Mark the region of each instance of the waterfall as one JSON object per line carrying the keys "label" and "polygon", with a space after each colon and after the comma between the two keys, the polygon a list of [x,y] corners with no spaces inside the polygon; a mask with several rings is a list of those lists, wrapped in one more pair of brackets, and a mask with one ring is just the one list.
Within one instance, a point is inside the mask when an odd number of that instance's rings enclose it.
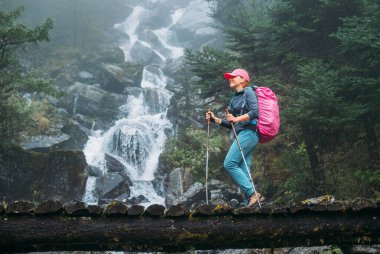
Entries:
{"label": "waterfall", "polygon": [[[153,204],[164,204],[165,200],[162,193],[158,193],[151,182],[155,180],[155,174],[158,164],[159,156],[163,150],[167,136],[172,130],[172,125],[167,118],[167,110],[173,93],[165,88],[170,80],[163,70],[168,64],[183,57],[183,47],[176,43],[176,35],[174,31],[183,18],[182,23],[186,24],[187,20],[195,19],[194,13],[203,15],[187,26],[192,26],[203,19],[207,19],[207,3],[200,0],[190,1],[181,5],[175,1],[165,0],[158,1],[146,0],[140,2],[135,6],[131,6],[131,12],[125,20],[114,27],[126,34],[128,38],[120,47],[124,51],[125,61],[137,63],[143,65],[142,81],[139,88],[135,89],[133,93],[128,95],[125,104],[119,108],[123,113],[123,117],[117,120],[111,128],[105,131],[93,131],[84,149],[87,162],[90,166],[99,168],[103,175],[99,177],[89,176],[83,200],[88,203],[98,203],[101,191],[97,189],[99,184],[107,181],[119,184],[117,194],[111,199],[124,199],[129,200],[138,199],[140,204],[146,205]],[[152,8],[152,4],[156,4],[165,20],[158,24],[149,20],[156,8]],[[116,164],[118,168],[123,167],[122,172],[110,171],[109,164]],[[204,29],[204,24],[198,24],[198,29],[200,35]],[[162,8],[163,3],[167,4],[167,8]],[[125,193],[119,189],[124,188]],[[126,182],[132,183],[125,186]]]}
{"label": "waterfall", "polygon": [[77,115],[76,114],[77,102],[79,95],[79,87],[75,95],[73,106],[73,116]]}

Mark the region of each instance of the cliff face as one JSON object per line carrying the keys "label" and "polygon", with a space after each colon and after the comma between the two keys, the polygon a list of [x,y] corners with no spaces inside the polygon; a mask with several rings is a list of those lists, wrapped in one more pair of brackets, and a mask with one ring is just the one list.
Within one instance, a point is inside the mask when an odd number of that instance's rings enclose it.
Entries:
{"label": "cliff face", "polygon": [[49,198],[53,198],[65,202],[72,200],[81,200],[84,192],[86,180],[85,171],[87,164],[83,152],[74,150],[56,151],[45,153],[41,153],[23,150],[21,147],[13,147],[6,151],[1,156],[2,162],[0,165],[0,198],[3,200],[27,200],[40,201]]}

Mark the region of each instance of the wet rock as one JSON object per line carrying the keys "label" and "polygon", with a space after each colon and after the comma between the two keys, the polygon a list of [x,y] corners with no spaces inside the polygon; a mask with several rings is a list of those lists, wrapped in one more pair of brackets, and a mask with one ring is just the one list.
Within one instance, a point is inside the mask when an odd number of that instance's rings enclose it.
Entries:
{"label": "wet rock", "polygon": [[122,175],[120,173],[114,172],[112,173],[108,173],[97,178],[96,181],[96,186],[95,190],[97,194],[100,198],[115,198],[123,194],[125,194],[129,196],[130,192],[128,180]]}
{"label": "wet rock", "polygon": [[203,204],[198,206],[191,212],[192,216],[210,216],[213,212],[213,210],[214,206],[210,205]]}
{"label": "wet rock", "polygon": [[86,168],[86,173],[90,176],[99,177],[103,175],[103,173],[100,168],[95,166],[89,165]]}
{"label": "wet rock", "polygon": [[104,212],[105,215],[108,216],[117,216],[126,215],[128,208],[129,207],[122,202],[120,201],[114,201],[107,205],[107,206]]}
{"label": "wet rock", "polygon": [[133,197],[129,199],[128,199],[125,201],[129,204],[135,205],[143,203],[149,202],[149,201],[146,197],[142,195],[138,195],[137,197]]}
{"label": "wet rock", "polygon": [[143,41],[148,43],[153,47],[151,48],[157,52],[159,52],[168,58],[171,57],[171,50],[166,47],[163,44],[156,34],[151,30],[145,30],[141,33],[140,37]]}
{"label": "wet rock", "polygon": [[256,211],[253,208],[249,207],[240,207],[242,208],[238,208],[234,210],[233,209],[233,214],[238,216],[251,215]]}
{"label": "wet rock", "polygon": [[26,201],[14,201],[9,204],[6,210],[6,213],[9,215],[21,215],[32,214],[34,211],[35,207],[33,203]]}
{"label": "wet rock", "polygon": [[148,65],[152,64],[161,66],[164,63],[162,58],[151,48],[145,45],[138,41],[133,45],[131,49],[130,54],[133,61],[139,64],[144,65]]}
{"label": "wet rock", "polygon": [[87,163],[83,151],[79,150],[63,150],[61,151],[56,151],[48,153],[47,164],[47,172],[43,175],[42,179],[44,195],[40,195],[45,199],[50,199],[59,196],[61,201],[72,200],[81,200],[84,192],[87,178],[85,175],[85,170]]}
{"label": "wet rock", "polygon": [[100,206],[96,205],[88,205],[87,208],[90,216],[101,216],[103,214],[104,210],[105,209]]}
{"label": "wet rock", "polygon": [[153,204],[153,205],[148,206],[144,212],[144,215],[146,215],[154,217],[159,217],[164,215],[165,207],[162,205],[157,204]]}
{"label": "wet rock", "polygon": [[[85,84],[85,83],[76,82],[67,89],[67,95],[61,98],[58,103],[59,107],[63,108],[81,124],[84,124],[88,129],[92,129],[92,123],[96,121],[98,128],[103,128],[110,127],[120,113],[119,107],[125,104],[126,100],[126,96],[105,91],[98,86]],[[81,115],[83,117],[77,117],[77,115]],[[89,118],[93,120],[85,120]]]}
{"label": "wet rock", "polygon": [[232,208],[232,207],[227,204],[223,204],[221,205],[216,205],[213,210],[212,213],[215,215],[228,215],[232,214],[233,209]]}
{"label": "wet rock", "polygon": [[127,215],[130,216],[138,216],[142,215],[145,209],[145,207],[141,205],[140,205],[137,204],[133,205],[128,208]]}
{"label": "wet rock", "polygon": [[180,204],[172,206],[165,212],[165,216],[168,217],[185,217],[189,216],[190,212],[184,205]]}
{"label": "wet rock", "polygon": [[[158,113],[163,112],[166,110],[170,103],[170,101],[171,93],[165,90],[161,90],[153,88],[148,88],[144,89],[144,99],[145,97],[144,105],[146,105],[149,110],[149,114],[153,115]],[[160,81],[155,81],[158,82]]]}
{"label": "wet rock", "polygon": [[85,169],[87,165],[83,151],[69,150],[55,151],[45,154],[31,151],[27,151],[19,147],[14,147],[7,150],[2,156],[4,164],[0,166],[0,197],[10,200],[32,200],[39,202],[51,199],[63,202],[67,202],[71,200],[80,200],[84,192],[86,180]]}
{"label": "wet rock", "polygon": [[[124,174],[126,170],[125,166],[116,158],[110,154],[109,153],[105,153],[105,160],[106,164],[107,172],[111,173],[113,172],[117,172],[121,174]],[[131,184],[133,183],[129,182],[130,185],[133,185]]]}
{"label": "wet rock", "polygon": [[37,205],[37,206],[34,212],[36,216],[37,215],[41,215],[39,216],[46,215],[55,215],[62,214],[63,210],[64,210],[63,205],[60,201],[56,200],[46,200]]}
{"label": "wet rock", "polygon": [[165,202],[168,207],[174,205],[175,205],[181,202],[180,198],[184,193],[190,186],[192,181],[192,177],[189,171],[185,170],[181,168],[174,168],[176,169],[172,170],[167,178],[165,185],[166,185],[166,189],[165,194],[166,192],[166,198]]}
{"label": "wet rock", "polygon": [[58,149],[65,150],[72,149],[76,149],[80,150],[84,149],[84,146],[88,140],[88,134],[87,129],[83,128],[79,123],[73,120],[69,119],[64,123],[64,124],[62,128],[61,127],[61,131],[69,136],[69,139],[62,142],[53,147],[54,150]]}
{"label": "wet rock", "polygon": [[70,215],[71,216],[88,216],[89,214],[89,212],[84,202],[77,201],[77,202],[74,201],[66,204],[65,203],[65,208],[66,214]]}
{"label": "wet rock", "polygon": [[62,143],[69,140],[70,136],[66,134],[59,134],[54,136],[46,135],[40,135],[32,137],[30,139],[23,143],[22,147],[27,150],[30,150],[38,152],[44,152],[44,153],[48,152],[52,150],[54,146],[58,146]]}
{"label": "wet rock", "polygon": [[198,202],[201,200],[205,200],[205,189],[203,184],[199,182],[195,182],[194,184],[190,186],[180,198],[179,201],[184,204],[191,204],[197,202]]}
{"label": "wet rock", "polygon": [[139,87],[141,82],[142,76],[142,66],[137,64],[128,63],[118,64],[114,64],[106,63],[101,65],[102,74],[101,87],[106,91],[114,93],[122,93],[128,87]]}

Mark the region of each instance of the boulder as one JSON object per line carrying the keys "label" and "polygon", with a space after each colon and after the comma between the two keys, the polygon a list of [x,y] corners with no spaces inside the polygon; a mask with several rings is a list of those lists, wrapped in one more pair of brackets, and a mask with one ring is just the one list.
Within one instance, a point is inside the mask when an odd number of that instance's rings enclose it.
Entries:
{"label": "boulder", "polygon": [[139,87],[141,82],[142,76],[142,66],[137,64],[129,63],[118,64],[103,63],[101,66],[101,88],[109,92],[118,93],[123,93],[127,87]]}
{"label": "boulder", "polygon": [[181,168],[174,168],[176,169],[172,170],[166,180],[165,187],[165,192],[166,200],[165,198],[166,205],[167,207],[181,203],[180,198],[184,193],[190,186],[192,182],[192,176],[190,172]]}
{"label": "boulder", "polygon": [[62,97],[58,103],[58,106],[64,108],[69,114],[75,118],[78,123],[86,126],[86,128],[91,129],[94,122],[101,129],[112,126],[113,121],[115,120],[120,113],[119,107],[126,103],[126,96],[108,92],[96,86],[91,86],[87,84],[77,82],[71,85],[67,91],[67,96]]}
{"label": "boulder", "polygon": [[0,198],[7,200],[32,200],[37,202],[49,199],[58,200],[62,202],[66,202],[72,200],[81,200],[84,192],[86,180],[85,169],[87,165],[84,155],[82,151],[72,150],[53,151],[46,154],[25,150],[20,147],[12,147],[0,155],[4,162],[0,166]]}
{"label": "boulder", "polygon": [[116,172],[122,175],[125,181],[127,181],[128,185],[130,186],[134,185],[133,184],[130,178],[127,174],[127,170],[126,168],[121,161],[114,156],[108,153],[105,153],[105,161],[107,172],[111,173]]}
{"label": "boulder", "polygon": [[86,172],[88,176],[100,177],[102,174],[103,176],[103,174],[102,170],[98,167],[90,165],[89,164],[86,168]]}
{"label": "boulder", "polygon": [[123,174],[125,170],[125,166],[116,158],[110,154],[109,153],[105,153],[105,161],[107,172],[117,172]]}
{"label": "boulder", "polygon": [[53,147],[59,147],[62,143],[67,142],[70,138],[70,136],[66,134],[62,133],[53,136],[49,135],[40,135],[31,137],[22,144],[22,147],[27,150],[31,150],[33,151],[45,153],[50,151],[53,150]]}
{"label": "boulder", "polygon": [[99,177],[96,180],[96,185],[95,190],[96,192],[98,197],[104,199],[110,199],[115,198],[123,194],[129,196],[130,194],[129,183],[127,183],[131,180],[126,179],[123,175],[117,172],[112,172]]}
{"label": "boulder", "polygon": [[165,59],[164,59],[155,51],[148,45],[146,45],[138,41],[133,45],[130,52],[131,58],[134,60],[132,61],[142,65],[147,65],[151,64],[156,65],[161,65],[163,64]]}

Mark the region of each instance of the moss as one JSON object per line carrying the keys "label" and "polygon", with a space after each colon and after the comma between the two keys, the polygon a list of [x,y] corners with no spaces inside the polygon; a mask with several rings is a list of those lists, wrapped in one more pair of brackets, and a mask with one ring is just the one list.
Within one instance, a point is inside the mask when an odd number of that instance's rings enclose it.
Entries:
{"label": "moss", "polygon": [[371,238],[367,236],[361,236],[363,237],[358,237],[356,240],[357,244],[361,244],[363,245],[367,244],[371,244]]}
{"label": "moss", "polygon": [[207,240],[208,238],[208,234],[206,233],[192,233],[188,231],[185,231],[179,235],[177,239],[178,242],[186,240]]}

